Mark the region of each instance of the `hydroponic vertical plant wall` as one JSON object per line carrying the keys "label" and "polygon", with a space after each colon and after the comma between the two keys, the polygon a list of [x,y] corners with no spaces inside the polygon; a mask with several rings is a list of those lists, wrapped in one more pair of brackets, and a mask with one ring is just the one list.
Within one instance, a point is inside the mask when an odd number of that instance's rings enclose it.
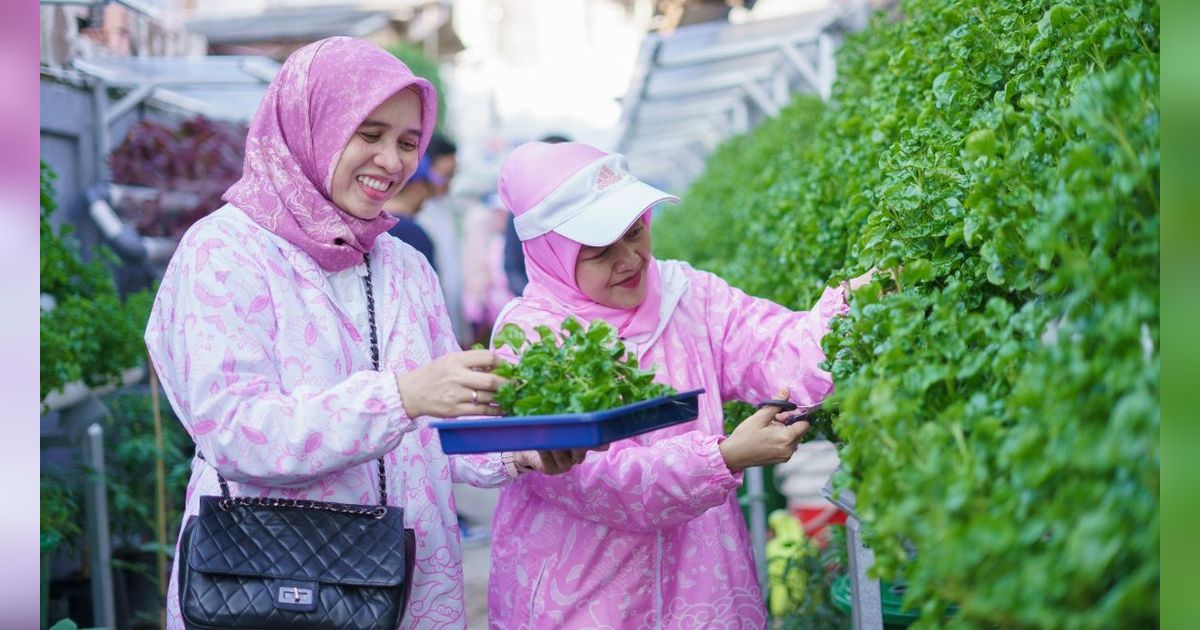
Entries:
{"label": "hydroponic vertical plant wall", "polygon": [[[880,577],[907,579],[907,602],[922,612],[921,625],[938,625],[949,605],[957,605],[956,623],[974,626],[1098,628],[1152,626],[1158,621],[1159,392],[1159,10],[1156,1],[1060,1],[911,0],[878,17],[840,49],[834,97],[824,106],[803,98],[731,149],[718,151],[681,206],[665,210],[655,223],[657,253],[690,257],[752,293],[807,309],[824,285],[868,268],[903,266],[898,291],[879,298],[874,290],[861,290],[824,344],[838,393],[831,402],[845,470],[836,484],[854,489]],[[701,214],[720,231],[682,231]]]}

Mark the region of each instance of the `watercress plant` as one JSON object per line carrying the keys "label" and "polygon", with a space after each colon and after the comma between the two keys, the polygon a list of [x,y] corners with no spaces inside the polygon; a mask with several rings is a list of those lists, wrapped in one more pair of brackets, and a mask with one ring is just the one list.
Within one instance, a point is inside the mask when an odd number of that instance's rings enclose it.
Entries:
{"label": "watercress plant", "polygon": [[834,483],[854,490],[867,541],[875,552],[874,574],[907,580],[906,602],[923,615],[918,627],[940,626],[952,605],[963,627],[1151,627],[1158,623],[1159,549],[1159,8],[1152,0],[905,0],[846,41],[837,56],[838,78],[829,104],[803,96],[775,118],[716,152],[680,206],[664,208],[654,221],[656,255],[687,258],[749,292],[797,309],[809,309],[824,286],[871,268],[903,264],[899,291],[882,297],[873,288],[854,295],[848,316],[835,319],[823,345],[837,393],[829,403],[845,469]]}
{"label": "watercress plant", "polygon": [[514,323],[505,324],[494,337],[495,348],[507,346],[520,357],[518,363],[501,363],[493,372],[511,380],[499,388],[495,398],[505,415],[539,415],[598,411],[674,393],[674,388],[653,381],[655,372],[641,369],[635,356],[627,352],[615,329],[602,320],[593,320],[587,328],[570,316],[563,321],[561,333],[557,334],[546,325],[534,328],[539,338],[531,342],[522,328]]}

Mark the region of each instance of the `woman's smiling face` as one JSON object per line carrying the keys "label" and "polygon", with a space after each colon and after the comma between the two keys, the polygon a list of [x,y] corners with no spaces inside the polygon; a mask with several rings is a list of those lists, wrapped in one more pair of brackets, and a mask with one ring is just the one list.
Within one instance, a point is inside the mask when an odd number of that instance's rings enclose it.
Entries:
{"label": "woman's smiling face", "polygon": [[419,146],[421,134],[421,101],[417,93],[410,89],[403,89],[393,95],[369,114],[355,131],[340,154],[333,174],[331,195],[333,203],[351,215],[369,221],[379,215],[385,202],[396,194],[416,169],[419,159]]}
{"label": "woman's smiling face", "polygon": [[603,247],[582,246],[576,261],[575,280],[581,292],[597,303],[614,309],[630,309],[640,305],[646,296],[646,272],[651,259],[651,241],[648,227],[643,215],[615,242]]}

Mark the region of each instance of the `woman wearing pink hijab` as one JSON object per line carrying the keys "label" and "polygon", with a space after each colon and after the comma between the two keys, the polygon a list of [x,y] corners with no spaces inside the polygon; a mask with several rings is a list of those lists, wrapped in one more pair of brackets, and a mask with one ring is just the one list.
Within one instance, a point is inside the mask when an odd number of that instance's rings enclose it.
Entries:
{"label": "woman wearing pink hijab", "polygon": [[[702,388],[698,420],[612,443],[607,452],[592,452],[567,474],[555,477],[528,474],[502,489],[494,523],[492,567],[489,586],[489,617],[492,628],[764,628],[767,616],[744,521],[735,494],[745,468],[787,461],[809,424],[786,424],[779,407],[765,407],[724,436],[722,402],[788,398],[802,408],[813,407],[832,391],[831,375],[817,367],[824,358],[820,343],[832,317],[846,311],[846,286],[827,290],[810,312],[795,312],[769,301],[750,297],[711,274],[695,270],[683,262],[655,260],[650,251],[649,211],[657,203],[676,199],[630,176],[624,157],[578,143],[530,143],[517,148],[500,168],[499,190],[523,243],[529,282],[522,297],[510,303],[495,327],[513,321],[529,331],[541,324],[557,330],[567,314],[585,321],[602,319],[614,326],[641,363],[657,370],[657,379],[681,391]],[[867,274],[848,282],[852,289],[870,280]],[[514,361],[506,348],[500,356]]]}
{"label": "woman wearing pink hijab", "polygon": [[[197,446],[183,520],[198,512],[199,496],[219,494],[218,473],[226,479],[234,496],[280,497],[364,504],[378,503],[381,490],[375,460],[384,458],[389,504],[405,507],[405,524],[417,531],[415,574],[403,628],[465,628],[462,553],[451,492],[452,481],[492,487],[512,480],[520,466],[548,473],[563,472],[580,453],[522,453],[447,458],[429,419],[497,413],[489,403],[502,380],[489,372],[496,359],[489,351],[461,352],[456,343],[437,279],[422,254],[383,233],[395,222],[381,207],[412,176],[437,120],[434,88],[389,53],[366,41],[338,37],[315,42],[292,53],[270,85],[249,130],[242,178],[223,195],[227,204],[195,224],[184,236],[159,289],[144,339],[170,402]],[[167,603],[167,627],[182,627],[176,571],[172,573]],[[372,345],[377,341],[379,369],[373,368]]]}

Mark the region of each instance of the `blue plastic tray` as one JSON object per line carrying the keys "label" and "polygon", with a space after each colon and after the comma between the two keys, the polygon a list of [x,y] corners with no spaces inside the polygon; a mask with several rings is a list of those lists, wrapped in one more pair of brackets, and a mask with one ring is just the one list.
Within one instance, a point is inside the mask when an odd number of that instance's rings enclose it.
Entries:
{"label": "blue plastic tray", "polygon": [[435,421],[430,425],[438,430],[443,451],[450,454],[594,447],[664,427],[693,420],[698,416],[698,397],[705,389],[695,390],[647,400],[608,410],[582,413]]}

